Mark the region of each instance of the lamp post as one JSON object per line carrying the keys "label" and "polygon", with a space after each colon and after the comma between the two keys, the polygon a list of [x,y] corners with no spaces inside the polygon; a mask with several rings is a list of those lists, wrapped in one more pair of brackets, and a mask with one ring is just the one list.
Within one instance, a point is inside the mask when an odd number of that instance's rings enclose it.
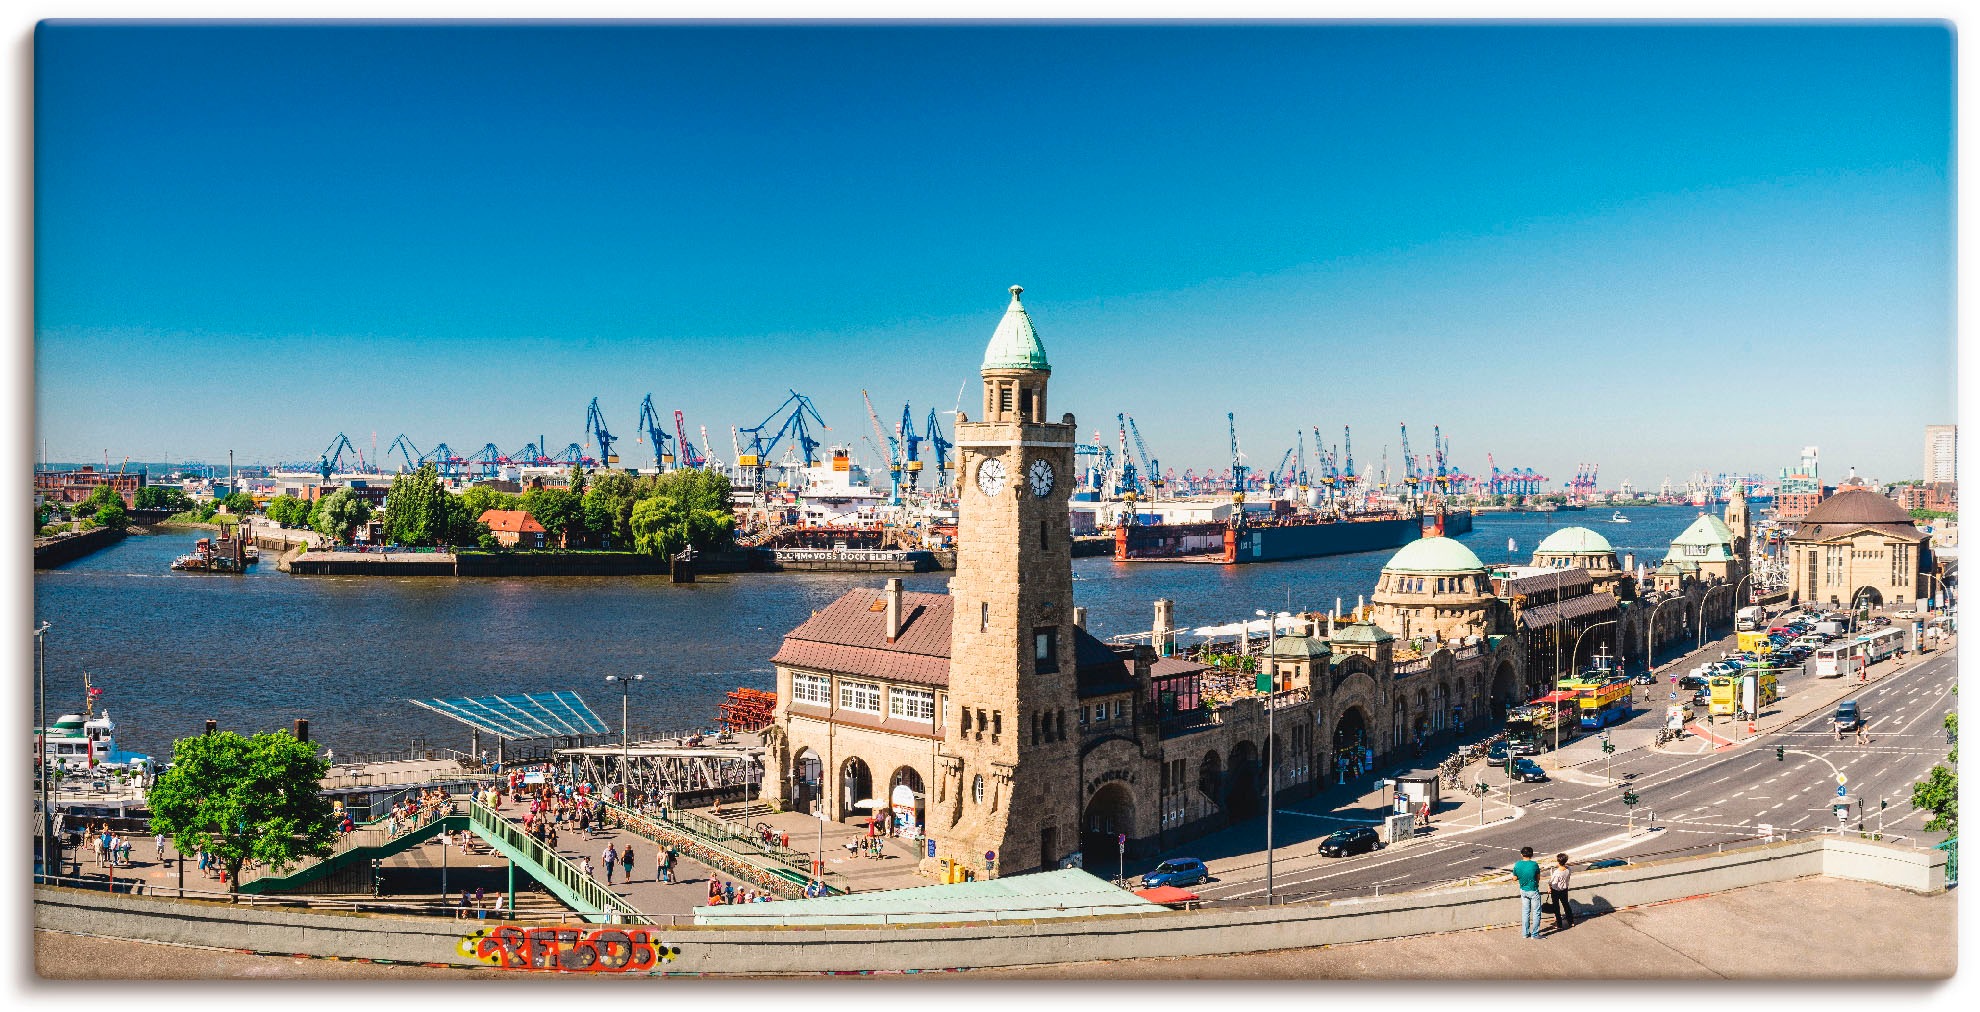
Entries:
{"label": "lamp post", "polygon": [[1265,689],[1264,703],[1267,717],[1267,806],[1266,813],[1267,905],[1273,904],[1275,894],[1274,837],[1274,817],[1276,772],[1275,759],[1277,748],[1275,725],[1276,670],[1274,661],[1276,653],[1276,616],[1259,609],[1254,614],[1268,618],[1268,650],[1265,659],[1264,676],[1261,680]]}
{"label": "lamp post", "polygon": [[629,752],[629,693],[631,684],[644,680],[644,674],[608,675],[604,679],[609,683],[618,683],[622,690],[622,760],[619,779],[623,791],[621,799],[622,803],[629,801],[629,773],[630,769]]}
{"label": "lamp post", "polygon": [[1712,593],[1721,590],[1731,589],[1727,585],[1720,584],[1706,588],[1699,601],[1698,616],[1698,634],[1695,648],[1700,650],[1704,648],[1708,625],[1706,613],[1706,606]]}
{"label": "lamp post", "polygon": [[[1578,631],[1569,655],[1569,663],[1571,667],[1578,655],[1578,648],[1581,637],[1593,630],[1604,626],[1616,624],[1617,620],[1605,620]],[[1560,724],[1557,711],[1554,722],[1556,742],[1555,747],[1557,751],[1559,747],[1559,732]],[[1559,705],[1557,701],[1556,706],[1557,710]]]}
{"label": "lamp post", "polygon": [[45,663],[45,634],[51,625],[44,620],[33,631],[36,647],[37,732],[36,738],[38,785],[41,810],[42,852],[42,868],[45,879],[50,867],[50,847],[54,848],[56,873],[60,873],[60,849],[52,834],[52,815],[48,793],[48,760],[46,750]]}
{"label": "lamp post", "polygon": [[1682,603],[1682,597],[1675,596],[1656,605],[1651,612],[1648,623],[1646,651],[1646,668],[1652,676],[1654,681],[1656,673],[1654,661],[1655,640],[1654,635],[1655,618],[1662,607],[1675,603]]}

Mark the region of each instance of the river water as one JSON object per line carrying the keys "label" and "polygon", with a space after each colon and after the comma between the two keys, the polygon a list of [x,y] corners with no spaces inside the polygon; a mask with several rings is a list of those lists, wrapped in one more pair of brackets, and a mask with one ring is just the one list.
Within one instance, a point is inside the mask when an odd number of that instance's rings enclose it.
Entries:
{"label": "river water", "polygon": [[[268,730],[307,716],[314,739],[346,753],[422,742],[466,747],[466,729],[406,702],[410,698],[575,690],[613,727],[618,721],[617,688],[604,682],[605,674],[645,673],[629,700],[633,725],[673,729],[712,724],[724,693],[739,686],[773,688],[770,658],[784,633],[851,587],[878,587],[882,578],[867,574],[742,574],[704,577],[693,585],[673,585],[660,577],[409,578],[288,576],[267,562],[245,575],[170,572],[169,561],[189,550],[196,532],[172,531],[132,538],[61,568],[35,572],[35,620],[48,622],[48,706],[53,715],[80,709],[86,670],[118,725],[119,747],[164,756],[174,738],[198,732],[209,717],[231,730]],[[1088,608],[1088,628],[1100,637],[1146,630],[1158,596],[1175,599],[1178,625],[1233,622],[1259,609],[1323,610],[1370,592],[1389,551],[1257,565],[1121,564],[1102,558],[1075,560],[1075,602]],[[1676,506],[1626,509],[1630,525],[1608,523],[1609,511],[1481,515],[1463,541],[1487,563],[1523,561],[1550,531],[1579,522],[1600,532],[1622,553],[1654,565],[1698,510]],[[948,573],[906,576],[908,590],[944,591]]]}

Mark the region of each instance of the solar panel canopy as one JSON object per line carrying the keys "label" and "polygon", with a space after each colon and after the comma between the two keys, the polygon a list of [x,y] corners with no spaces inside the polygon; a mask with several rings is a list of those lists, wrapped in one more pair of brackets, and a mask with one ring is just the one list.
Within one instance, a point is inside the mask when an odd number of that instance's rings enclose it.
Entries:
{"label": "solar panel canopy", "polygon": [[522,740],[608,733],[606,726],[575,692],[557,692],[501,696],[464,697],[449,699],[411,699],[414,705],[433,711],[504,739]]}

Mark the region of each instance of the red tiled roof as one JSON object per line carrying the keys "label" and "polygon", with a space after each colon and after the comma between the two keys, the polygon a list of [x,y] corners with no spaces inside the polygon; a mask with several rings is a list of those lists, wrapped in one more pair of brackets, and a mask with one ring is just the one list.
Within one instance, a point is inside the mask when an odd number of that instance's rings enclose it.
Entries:
{"label": "red tiled roof", "polygon": [[1153,662],[1150,668],[1150,678],[1171,677],[1199,673],[1208,669],[1207,665],[1176,657],[1162,657]]}
{"label": "red tiled roof", "polygon": [[527,533],[545,533],[545,528],[526,510],[502,510],[490,509],[484,511],[478,519],[482,523],[487,524],[492,532]]}

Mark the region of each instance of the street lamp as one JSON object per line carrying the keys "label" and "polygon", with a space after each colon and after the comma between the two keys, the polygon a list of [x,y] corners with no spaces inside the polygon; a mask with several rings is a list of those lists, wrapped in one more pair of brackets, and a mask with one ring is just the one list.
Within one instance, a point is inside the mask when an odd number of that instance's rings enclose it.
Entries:
{"label": "street lamp", "polygon": [[[1578,648],[1580,640],[1585,634],[1597,628],[1616,624],[1617,620],[1606,620],[1587,627],[1578,631],[1569,655],[1569,664],[1571,668],[1578,656]],[[1554,719],[1555,735],[1555,749],[1559,750],[1559,743],[1560,723],[1557,712]],[[1558,710],[1558,701],[1555,706]]]}
{"label": "street lamp", "polygon": [[643,681],[644,674],[608,675],[604,679],[609,683],[618,683],[622,690],[622,761],[620,773],[620,782],[623,789],[622,803],[629,800],[629,726],[628,722],[630,685],[635,682]]}
{"label": "street lamp", "polygon": [[33,631],[36,646],[37,728],[36,738],[38,783],[42,818],[42,868],[45,882],[50,864],[50,847],[56,847],[56,874],[60,873],[59,845],[55,843],[52,832],[52,815],[49,798],[46,740],[47,726],[45,700],[45,646],[44,635],[51,625],[44,620]]}
{"label": "street lamp", "polygon": [[1654,681],[1655,676],[1654,653],[1655,647],[1654,628],[1656,616],[1662,607],[1675,603],[1682,603],[1682,596],[1674,596],[1654,606],[1648,624],[1646,651],[1646,668],[1652,676]]}
{"label": "street lamp", "polygon": [[1274,861],[1274,818],[1276,770],[1275,759],[1277,748],[1275,725],[1276,668],[1275,664],[1277,615],[1258,609],[1255,614],[1268,619],[1268,650],[1266,655],[1264,676],[1261,680],[1265,692],[1264,701],[1267,718],[1267,800],[1266,823],[1267,875],[1267,905],[1271,905],[1274,899],[1275,872]]}

